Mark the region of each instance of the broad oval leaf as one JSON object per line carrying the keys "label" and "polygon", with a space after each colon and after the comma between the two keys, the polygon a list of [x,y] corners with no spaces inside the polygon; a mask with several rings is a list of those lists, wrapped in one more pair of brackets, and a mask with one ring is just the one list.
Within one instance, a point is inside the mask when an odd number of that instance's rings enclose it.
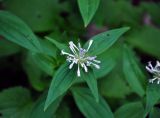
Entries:
{"label": "broad oval leaf", "polygon": [[20,19],[14,15],[8,12],[2,11],[0,11],[0,35],[4,36],[6,39],[19,45],[32,51],[37,52],[42,52],[41,46],[40,43],[29,27]]}
{"label": "broad oval leaf", "polygon": [[[101,33],[91,38],[90,40],[93,40],[93,44],[91,46],[89,50],[89,53],[92,55],[98,55],[102,53],[112,46],[118,39],[122,34],[129,30],[129,27],[123,27],[125,28],[121,28],[108,31]],[[89,43],[89,40],[85,45],[84,47],[87,47]]]}
{"label": "broad oval leaf", "polygon": [[125,44],[124,48],[123,57],[123,72],[127,81],[135,93],[136,92],[139,96],[143,96],[145,94],[143,85],[146,85],[144,84],[145,82],[145,76],[141,70],[136,60],[135,56],[132,51],[133,50],[130,50]]}
{"label": "broad oval leaf", "polygon": [[142,103],[140,102],[132,102],[134,103],[129,103],[122,106],[115,112],[115,118],[143,118],[144,113],[144,109]]}
{"label": "broad oval leaf", "polygon": [[80,110],[86,118],[114,118],[114,117],[111,110],[110,110],[109,106],[104,99],[100,96],[99,97],[99,102],[96,102],[94,98],[89,90],[89,89],[77,87],[76,89],[76,87],[74,88],[73,86],[72,91],[73,95],[76,103]]}
{"label": "broad oval leaf", "polygon": [[80,11],[81,14],[84,22],[85,27],[89,24],[95,13],[98,8],[100,0],[78,0],[78,3]]}
{"label": "broad oval leaf", "polygon": [[55,76],[54,76],[50,86],[47,98],[45,104],[45,108],[44,108],[45,110],[49,107],[51,103],[55,101],[56,99],[57,98],[65,93],[71,86],[74,82],[77,76],[76,75],[75,69],[73,67],[71,71],[68,67],[68,64],[65,64],[63,65],[59,68],[55,74]]}

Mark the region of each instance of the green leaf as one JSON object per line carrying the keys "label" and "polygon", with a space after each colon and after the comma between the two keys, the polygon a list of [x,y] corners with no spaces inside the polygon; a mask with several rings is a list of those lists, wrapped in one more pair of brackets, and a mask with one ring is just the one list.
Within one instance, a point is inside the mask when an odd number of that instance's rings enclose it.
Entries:
{"label": "green leaf", "polygon": [[144,11],[152,18],[152,22],[156,24],[154,25],[160,25],[160,23],[158,19],[160,19],[160,16],[158,11],[160,11],[160,4],[158,3],[150,2],[152,3],[149,3],[144,1],[142,2],[141,3],[140,7],[141,5],[141,9],[142,7]]}
{"label": "green leaf", "polygon": [[56,98],[64,94],[71,86],[75,80],[77,76],[74,68],[73,67],[71,71],[68,67],[68,64],[65,64],[63,65],[59,68],[55,74],[55,76],[54,76],[49,89],[48,95],[46,100],[45,107],[44,109],[46,110],[50,105],[50,104],[56,100]]}
{"label": "green leaf", "polygon": [[[37,61],[34,57],[34,55],[30,53],[29,52],[26,58],[23,62],[23,67],[29,79],[29,81],[33,88],[37,90],[38,91],[42,91],[47,87],[48,87],[49,80],[48,82],[47,79],[44,77],[46,76],[38,66],[35,61]],[[45,69],[45,66],[41,65],[43,66],[43,69]],[[41,63],[40,61],[39,64]],[[44,78],[46,79],[43,79]]]}
{"label": "green leaf", "polygon": [[65,45],[60,43],[53,39],[49,37],[44,37],[51,42],[53,44],[60,50],[68,50],[68,47]]}
{"label": "green leaf", "polygon": [[[91,38],[92,41],[93,39],[93,43],[89,50],[89,53],[92,55],[98,55],[102,53],[112,46],[118,39],[122,34],[129,30],[129,27],[123,27],[125,28],[121,28],[108,31],[101,33]],[[85,45],[84,47],[87,47],[89,43],[89,40]]]}
{"label": "green leaf", "polygon": [[32,57],[33,62],[43,71],[49,75],[53,76],[55,67],[56,67],[56,63],[54,59],[49,56],[36,53],[32,53],[30,56],[31,59]]}
{"label": "green leaf", "polygon": [[56,111],[59,106],[60,103],[62,99],[62,97],[57,98],[48,108],[45,112],[44,109],[45,102],[46,96],[46,94],[43,94],[38,100],[35,104],[31,112],[31,114],[29,118],[54,118],[55,114]]}
{"label": "green leaf", "polygon": [[101,61],[100,68],[101,69],[94,69],[94,71],[96,78],[101,78],[108,74],[116,65],[119,60],[120,57],[121,59],[122,47],[122,43],[120,43],[118,42],[117,44],[113,46],[108,50],[97,56],[97,59]]}
{"label": "green leaf", "polygon": [[149,84],[147,88],[146,99],[146,107],[145,112],[146,116],[148,112],[149,113],[155,104],[157,104],[160,99],[160,93],[159,95],[160,91],[160,86],[157,84]]}
{"label": "green leaf", "polygon": [[126,81],[125,82],[124,76],[121,69],[118,69],[122,67],[120,65],[116,66],[115,68],[107,77],[100,79],[98,83],[99,83],[99,87],[98,85],[101,94],[105,96],[105,97],[114,98],[122,98],[120,99],[124,98],[123,99],[132,92],[131,88],[129,86]]}
{"label": "green leaf", "polygon": [[113,1],[115,0],[101,0],[100,6],[101,6],[97,11],[97,12],[94,19],[96,22],[97,23],[103,26],[105,24],[110,27],[117,26],[128,25],[132,27],[135,26],[139,26],[139,23],[141,23],[141,17],[143,13],[142,9],[139,7],[135,7],[132,3],[131,5],[131,1],[121,0]]}
{"label": "green leaf", "polygon": [[129,43],[135,47],[153,56],[160,58],[160,50],[159,46],[160,42],[159,38],[156,37],[160,37],[160,29],[150,26],[145,26],[143,27],[139,28],[141,29],[136,29],[132,31],[133,32],[128,35],[127,36],[126,38]]}
{"label": "green leaf", "polygon": [[14,15],[9,13],[10,12],[0,11],[0,27],[1,25],[0,31],[0,35],[4,36],[6,39],[19,45],[32,51],[37,52],[42,52],[41,46],[38,40],[29,27],[20,19]]}
{"label": "green leaf", "polygon": [[[63,22],[63,18],[61,16],[60,18],[60,13],[61,13],[65,11],[65,13],[68,9],[68,4],[65,3],[67,2],[59,2],[59,0],[26,0],[4,0],[3,2],[3,6],[4,4],[6,10],[11,12],[18,16],[19,17],[23,20],[31,27],[33,31],[40,32],[45,32],[54,28],[57,27],[57,23],[58,25],[60,24],[61,26]],[[23,8],[22,6],[23,4]]]}
{"label": "green leaf", "polygon": [[29,116],[31,108],[32,108],[32,102],[31,98],[30,93],[27,89],[20,87],[13,87],[15,88],[10,88],[2,91],[0,94],[0,112],[4,118],[27,118]]}
{"label": "green leaf", "polygon": [[138,64],[134,54],[131,49],[129,49],[125,44],[124,48],[123,59],[123,71],[126,79],[129,84],[135,93],[136,92],[139,96],[143,96],[145,94],[143,86],[145,82],[145,76],[141,70]]}
{"label": "green leaf", "polygon": [[20,47],[17,45],[4,39],[0,39],[0,57],[12,55],[17,53],[20,52]]}
{"label": "green leaf", "polygon": [[97,103],[99,100],[98,89],[97,85],[97,81],[95,77],[94,73],[92,69],[90,69],[89,68],[88,73],[84,73],[81,69],[81,75],[83,80],[84,78],[84,81],[86,81],[92,93],[96,100]]}
{"label": "green leaf", "polygon": [[114,117],[109,107],[109,106],[103,98],[99,96],[99,102],[96,102],[94,98],[90,92],[89,89],[83,88],[79,88],[73,87],[72,90],[73,95],[76,103],[80,110],[86,118],[114,118]]}
{"label": "green leaf", "polygon": [[56,58],[57,56],[57,50],[56,46],[52,45],[48,40],[41,39],[39,40],[41,45],[43,49],[43,52],[42,53],[49,56]]}
{"label": "green leaf", "polygon": [[160,114],[160,109],[156,107],[154,107],[150,113],[149,116],[149,118],[159,118]]}
{"label": "green leaf", "polygon": [[122,106],[115,112],[115,118],[143,118],[144,110],[143,106],[141,102],[132,102],[134,103],[129,103]]}
{"label": "green leaf", "polygon": [[73,114],[70,109],[70,107],[66,102],[62,102],[57,111],[56,112],[56,118],[73,118],[70,116],[74,116],[70,114]]}
{"label": "green leaf", "polygon": [[80,11],[81,14],[84,22],[85,27],[89,24],[93,17],[95,13],[98,8],[100,0],[78,0],[78,3]]}

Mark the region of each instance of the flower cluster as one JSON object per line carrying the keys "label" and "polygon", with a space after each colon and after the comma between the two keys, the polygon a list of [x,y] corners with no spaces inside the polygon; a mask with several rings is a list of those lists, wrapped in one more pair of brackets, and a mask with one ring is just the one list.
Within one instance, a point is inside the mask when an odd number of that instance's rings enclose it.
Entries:
{"label": "flower cluster", "polygon": [[157,60],[155,67],[152,66],[151,62],[148,63],[148,67],[147,65],[146,68],[149,72],[153,74],[153,79],[150,79],[149,82],[152,83],[157,80],[157,84],[160,84],[160,62],[158,61]]}
{"label": "flower cluster", "polygon": [[96,57],[98,56],[88,56],[87,53],[89,50],[93,42],[93,40],[91,40],[90,39],[89,44],[87,49],[82,48],[80,43],[79,42],[77,47],[71,40],[69,43],[69,47],[71,51],[71,53],[68,53],[63,50],[61,52],[62,55],[67,55],[67,59],[66,60],[70,63],[69,68],[70,69],[72,69],[73,65],[76,64],[78,65],[77,74],[78,77],[80,77],[80,67],[82,67],[86,73],[87,71],[88,73],[88,68],[86,67],[93,66],[98,69],[100,69],[100,66],[98,64],[102,63],[98,60],[96,60]]}

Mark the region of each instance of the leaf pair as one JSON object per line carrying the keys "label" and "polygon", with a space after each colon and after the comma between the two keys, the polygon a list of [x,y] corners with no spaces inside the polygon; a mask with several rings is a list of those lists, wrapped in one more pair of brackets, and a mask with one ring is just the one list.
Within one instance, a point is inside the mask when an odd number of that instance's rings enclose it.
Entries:
{"label": "leaf pair", "polygon": [[[84,79],[87,83],[89,87],[97,101],[98,101],[98,93],[97,82],[93,72],[90,69],[88,73],[83,73],[83,70],[81,78],[77,78],[75,69],[73,67],[71,70],[68,68],[68,64],[63,64],[58,70],[52,80],[49,90],[48,95],[45,106],[45,109],[58,97],[67,91],[74,82],[78,79]],[[114,44],[119,37],[129,29],[128,27],[124,28],[121,28],[105,32],[98,35],[90,39],[93,40],[93,44],[90,49],[89,52],[90,52],[89,54],[95,55],[99,55],[105,51]],[[54,41],[53,39],[49,38],[47,38],[61,50],[66,46]],[[83,46],[86,47],[87,47],[89,42],[88,42]],[[102,75],[97,75],[100,76]],[[100,69],[99,71],[101,71]],[[103,74],[102,72],[101,74]],[[103,62],[102,63],[103,65]]]}

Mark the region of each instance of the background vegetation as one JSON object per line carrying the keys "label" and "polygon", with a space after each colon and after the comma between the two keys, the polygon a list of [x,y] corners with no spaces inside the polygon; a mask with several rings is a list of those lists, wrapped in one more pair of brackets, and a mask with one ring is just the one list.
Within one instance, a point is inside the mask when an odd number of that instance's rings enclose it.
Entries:
{"label": "background vegetation", "polygon": [[[160,85],[148,83],[148,79],[152,78],[145,69],[145,67],[149,61],[154,62],[160,58],[160,4],[158,1],[140,0],[0,0],[0,86],[1,90],[0,95],[0,113],[2,118],[84,118],[82,117],[91,118],[144,118],[142,117],[156,118],[160,118],[160,108],[159,104],[160,94]],[[65,48],[72,39],[76,44],[79,40],[83,44],[92,37],[102,32],[121,27],[131,27],[124,35],[125,30],[118,36],[117,32],[114,32],[112,38],[117,36],[115,43],[98,56],[98,58],[102,63],[100,71],[95,72],[98,87],[99,97],[99,102],[97,102],[93,96],[96,90],[91,92],[87,84],[83,81],[75,83],[70,87],[65,84],[53,89],[50,88],[57,95],[54,95],[55,99],[48,105],[47,110],[44,111],[44,107],[51,81],[58,75],[62,78],[66,78],[67,72],[60,71],[60,66],[66,63],[64,57],[60,55],[60,49]],[[96,49],[101,48],[102,43],[99,43]],[[103,43],[109,45],[107,41],[103,39]],[[53,95],[49,98],[53,99]]]}

